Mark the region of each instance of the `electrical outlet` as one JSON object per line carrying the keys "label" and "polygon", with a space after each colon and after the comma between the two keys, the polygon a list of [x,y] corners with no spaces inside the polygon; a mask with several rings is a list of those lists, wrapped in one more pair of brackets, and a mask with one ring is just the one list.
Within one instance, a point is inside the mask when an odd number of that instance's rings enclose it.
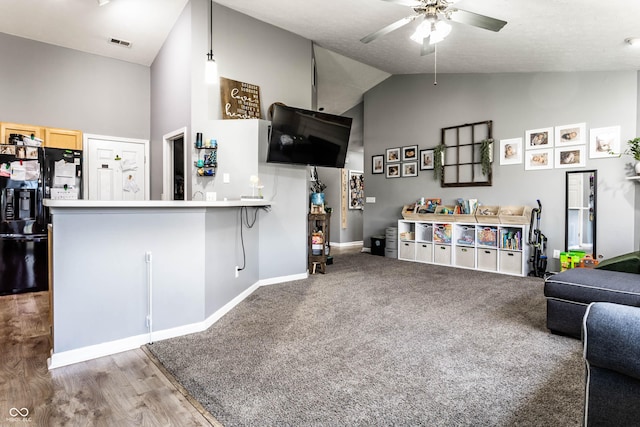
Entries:
{"label": "electrical outlet", "polygon": [[235,266],[235,278],[238,278],[239,276],[239,267],[237,266]]}
{"label": "electrical outlet", "polygon": [[557,249],[554,249],[553,252],[553,258],[558,259],[560,258],[560,253],[561,251]]}

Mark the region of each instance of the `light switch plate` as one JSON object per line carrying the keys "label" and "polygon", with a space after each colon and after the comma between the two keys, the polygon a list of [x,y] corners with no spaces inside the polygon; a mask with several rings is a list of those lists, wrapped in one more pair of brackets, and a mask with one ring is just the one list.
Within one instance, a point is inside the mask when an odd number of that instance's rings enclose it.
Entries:
{"label": "light switch plate", "polygon": [[366,197],[366,203],[376,203],[376,198],[374,197]]}
{"label": "light switch plate", "polygon": [[230,177],[229,173],[224,173],[223,176],[223,183],[230,183]]}

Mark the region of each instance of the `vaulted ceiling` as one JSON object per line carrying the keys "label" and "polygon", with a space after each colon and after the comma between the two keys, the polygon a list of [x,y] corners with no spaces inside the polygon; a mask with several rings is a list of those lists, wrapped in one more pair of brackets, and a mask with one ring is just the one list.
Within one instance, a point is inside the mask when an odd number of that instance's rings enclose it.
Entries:
{"label": "vaulted ceiling", "polygon": [[[438,45],[437,66],[438,73],[469,73],[634,70],[640,69],[640,49],[633,48],[624,41],[630,37],[640,37],[640,2],[625,0],[541,0],[458,0],[454,7],[508,21],[507,25],[498,33],[454,22],[451,34]],[[383,0],[325,0],[313,2],[297,0],[216,0],[215,2],[313,41],[317,46],[319,77],[330,79],[334,85],[347,84],[351,90],[366,88],[391,74],[432,73],[436,55],[420,56],[420,46],[408,39],[417,24],[412,23],[368,44],[361,43],[360,38],[414,12],[409,7]],[[0,5],[0,32],[145,65],[151,64],[188,0],[113,0],[101,8],[96,0],[1,0]],[[342,112],[354,101],[336,100],[342,92],[336,86],[329,97],[319,96],[319,106],[325,105],[327,111]],[[132,46],[126,49],[106,42],[111,37],[131,42]]]}

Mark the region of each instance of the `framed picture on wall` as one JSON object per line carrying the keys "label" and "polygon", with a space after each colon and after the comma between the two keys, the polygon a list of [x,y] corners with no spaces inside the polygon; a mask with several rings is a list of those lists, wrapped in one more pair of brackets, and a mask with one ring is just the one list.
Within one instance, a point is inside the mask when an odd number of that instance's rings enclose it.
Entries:
{"label": "framed picture on wall", "polygon": [[425,150],[420,150],[420,170],[427,170],[434,169],[434,150],[432,149],[427,149]]}
{"label": "framed picture on wall", "polygon": [[523,138],[514,138],[510,139],[500,140],[500,165],[522,164]]}
{"label": "framed picture on wall", "polygon": [[418,156],[418,150],[417,145],[412,145],[414,146],[410,146],[402,147],[402,161],[406,161],[417,160]]}
{"label": "framed picture on wall", "polygon": [[589,158],[595,158],[618,157],[621,152],[620,135],[620,126],[611,126],[613,127],[594,128],[590,129]]}
{"label": "framed picture on wall", "polygon": [[402,164],[399,163],[395,164],[386,164],[386,178],[398,178],[402,175],[400,175],[400,169],[401,165]]}
{"label": "framed picture on wall", "polygon": [[558,168],[585,167],[586,163],[586,154],[585,145],[579,145],[581,146],[561,147],[555,149],[555,167]]}
{"label": "framed picture on wall", "polygon": [[384,155],[376,155],[372,156],[372,174],[380,174],[384,173]]}
{"label": "framed picture on wall", "polygon": [[546,149],[532,150],[526,151],[525,158],[525,170],[531,170],[552,169],[554,164],[553,161],[553,149],[549,148],[550,149]]}
{"label": "framed picture on wall", "polygon": [[586,136],[585,123],[579,123],[575,124],[565,125],[555,127],[555,143],[557,147],[568,145],[577,145],[586,143]]}
{"label": "framed picture on wall", "polygon": [[545,128],[530,130],[525,131],[525,139],[526,149],[535,149],[550,148],[554,146],[554,141],[553,128],[549,127],[550,128]]}
{"label": "framed picture on wall", "polygon": [[401,149],[399,148],[388,148],[390,149],[386,149],[386,163],[399,162],[401,158],[400,153]]}
{"label": "framed picture on wall", "polygon": [[347,188],[349,200],[349,209],[363,209],[364,203],[364,177],[362,171],[355,171],[349,170]]}
{"label": "framed picture on wall", "polygon": [[412,161],[414,162],[408,162],[402,163],[402,177],[413,177],[417,176],[418,172],[417,173],[418,167],[417,161]]}

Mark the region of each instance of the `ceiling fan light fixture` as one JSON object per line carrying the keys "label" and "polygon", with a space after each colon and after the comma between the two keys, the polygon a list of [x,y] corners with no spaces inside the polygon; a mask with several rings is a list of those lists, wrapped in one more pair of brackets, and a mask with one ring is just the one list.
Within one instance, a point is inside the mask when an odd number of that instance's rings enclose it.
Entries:
{"label": "ceiling fan light fixture", "polygon": [[624,42],[633,47],[640,47],[640,38],[626,38]]}
{"label": "ceiling fan light fixture", "polygon": [[451,25],[444,21],[441,20],[434,24],[431,31],[430,44],[434,44],[438,43],[443,40],[448,36],[452,29]]}
{"label": "ceiling fan light fixture", "polygon": [[431,33],[432,24],[426,20],[418,25],[414,33],[409,38],[419,44],[422,44],[424,39],[429,37]]}

